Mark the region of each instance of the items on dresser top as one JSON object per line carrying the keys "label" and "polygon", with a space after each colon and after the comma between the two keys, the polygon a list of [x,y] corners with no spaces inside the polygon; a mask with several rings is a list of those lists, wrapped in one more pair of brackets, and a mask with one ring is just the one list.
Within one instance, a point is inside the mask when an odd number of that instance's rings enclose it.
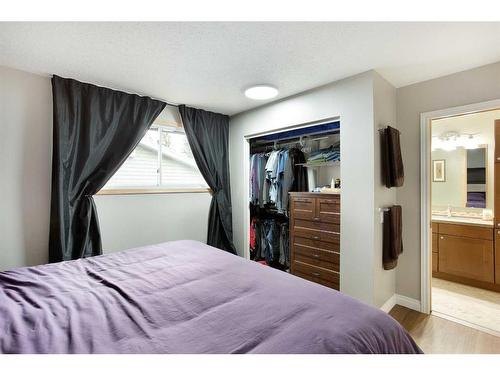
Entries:
{"label": "items on dresser top", "polygon": [[335,289],[340,290],[340,194],[302,193],[291,192],[290,197],[290,239],[291,273],[297,276]]}

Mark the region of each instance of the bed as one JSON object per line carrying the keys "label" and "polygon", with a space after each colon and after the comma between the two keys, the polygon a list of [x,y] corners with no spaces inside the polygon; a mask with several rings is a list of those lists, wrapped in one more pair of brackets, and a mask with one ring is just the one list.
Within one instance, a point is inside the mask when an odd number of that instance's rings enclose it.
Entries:
{"label": "bed", "polygon": [[230,254],[195,241],[174,241],[80,260],[16,269],[0,273],[0,352],[5,353],[418,353],[422,352],[406,331],[387,314],[331,289]]}

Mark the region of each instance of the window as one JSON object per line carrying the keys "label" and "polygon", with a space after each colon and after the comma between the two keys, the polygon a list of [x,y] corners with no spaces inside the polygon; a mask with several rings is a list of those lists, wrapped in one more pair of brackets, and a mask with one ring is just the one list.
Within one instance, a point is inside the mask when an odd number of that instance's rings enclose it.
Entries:
{"label": "window", "polygon": [[103,194],[124,193],[164,192],[184,190],[195,191],[208,191],[208,187],[197,167],[185,133],[181,128],[170,126],[163,126],[153,125],[140,142],[136,148],[99,193]]}

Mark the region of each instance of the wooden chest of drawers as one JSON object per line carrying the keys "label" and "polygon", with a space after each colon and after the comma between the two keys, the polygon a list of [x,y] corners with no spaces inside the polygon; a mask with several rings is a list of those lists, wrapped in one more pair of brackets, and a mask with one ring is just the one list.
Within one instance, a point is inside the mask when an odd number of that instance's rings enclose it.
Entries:
{"label": "wooden chest of drawers", "polygon": [[291,273],[302,278],[336,289],[340,291],[340,195],[316,193],[292,192],[290,196],[290,239]]}

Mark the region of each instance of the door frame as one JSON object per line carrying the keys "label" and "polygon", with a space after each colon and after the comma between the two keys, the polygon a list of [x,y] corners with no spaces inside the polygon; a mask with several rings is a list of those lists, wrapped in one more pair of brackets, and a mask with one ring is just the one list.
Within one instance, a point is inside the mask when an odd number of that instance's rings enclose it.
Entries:
{"label": "door frame", "polygon": [[431,278],[432,274],[431,253],[432,238],[431,219],[431,180],[430,176],[431,168],[431,133],[430,129],[431,121],[437,119],[500,109],[500,99],[454,107],[428,112],[421,113],[420,118],[420,179],[421,183],[420,188],[421,198],[421,313],[431,314]]}

